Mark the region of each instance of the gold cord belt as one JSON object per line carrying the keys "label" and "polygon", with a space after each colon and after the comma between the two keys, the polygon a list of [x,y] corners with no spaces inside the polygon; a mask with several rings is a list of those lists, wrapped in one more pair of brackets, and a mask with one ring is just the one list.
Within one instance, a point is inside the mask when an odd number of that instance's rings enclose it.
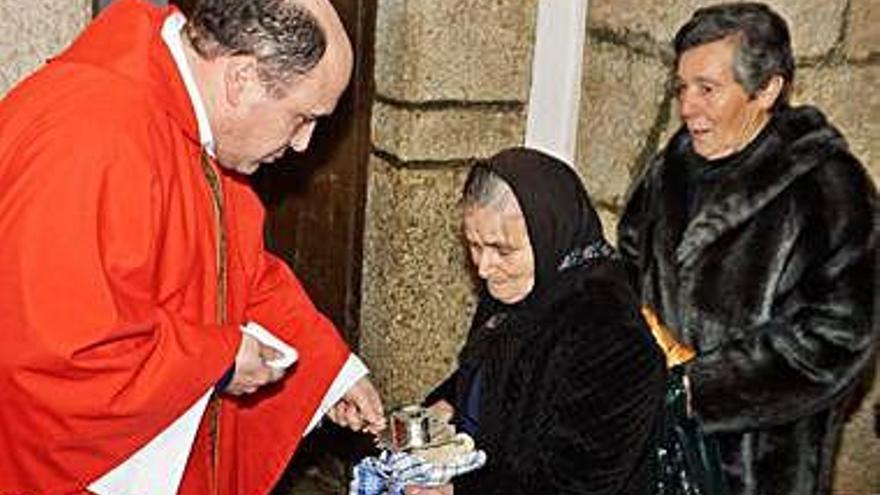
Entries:
{"label": "gold cord belt", "polygon": [[[206,152],[202,149],[201,158],[201,165],[211,191],[215,213],[216,251],[217,281],[216,320],[218,325],[222,325],[226,323],[227,282],[226,277],[227,242],[225,229],[222,187],[218,173],[211,164]],[[209,431],[212,461],[212,493],[218,493],[219,485],[219,479],[220,433],[219,428],[220,424],[221,402],[218,393],[213,393],[208,408],[210,427]]]}

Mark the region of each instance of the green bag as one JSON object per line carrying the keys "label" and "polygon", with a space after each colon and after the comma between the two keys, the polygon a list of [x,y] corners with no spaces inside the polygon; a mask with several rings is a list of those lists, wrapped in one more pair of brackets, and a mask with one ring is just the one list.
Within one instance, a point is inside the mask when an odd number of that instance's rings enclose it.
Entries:
{"label": "green bag", "polygon": [[698,422],[687,415],[687,396],[683,381],[684,374],[681,365],[670,369],[665,400],[665,411],[661,434],[661,444],[657,450],[658,472],[655,495],[728,495],[721,466],[717,443],[712,438],[705,435]]}

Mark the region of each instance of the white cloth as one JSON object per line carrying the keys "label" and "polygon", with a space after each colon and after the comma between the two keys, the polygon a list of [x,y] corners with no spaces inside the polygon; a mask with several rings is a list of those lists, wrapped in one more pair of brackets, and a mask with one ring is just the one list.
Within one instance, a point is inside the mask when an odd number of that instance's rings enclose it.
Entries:
{"label": "white cloth", "polygon": [[255,338],[264,345],[274,348],[280,352],[282,356],[276,359],[264,363],[272,368],[281,369],[285,369],[292,365],[298,358],[298,354],[296,350],[287,344],[260,325],[255,322],[250,322],[241,327],[242,332]]}

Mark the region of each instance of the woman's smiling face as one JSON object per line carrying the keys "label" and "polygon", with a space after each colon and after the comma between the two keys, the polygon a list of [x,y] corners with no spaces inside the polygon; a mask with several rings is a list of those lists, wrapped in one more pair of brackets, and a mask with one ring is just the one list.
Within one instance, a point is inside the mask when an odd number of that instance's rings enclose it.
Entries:
{"label": "woman's smiling face", "polygon": [[750,96],[740,83],[736,81],[733,70],[734,58],[738,42],[734,39],[722,39],[689,49],[681,55],[678,65],[676,79],[676,94],[681,119],[685,124],[692,137],[694,150],[698,155],[710,160],[718,159],[732,154],[746,146],[769,120],[771,107],[776,98],[763,95],[761,90],[757,96]]}

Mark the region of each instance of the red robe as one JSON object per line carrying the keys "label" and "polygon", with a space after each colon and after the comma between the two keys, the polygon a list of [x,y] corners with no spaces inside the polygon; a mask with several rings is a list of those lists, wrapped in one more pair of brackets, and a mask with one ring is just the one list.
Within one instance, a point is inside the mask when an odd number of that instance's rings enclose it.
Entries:
{"label": "red robe", "polygon": [[281,474],[323,396],[350,353],[331,323],[316,310],[286,264],[266,252],[262,243],[263,207],[244,179],[208,163],[222,190],[222,216],[215,208],[215,198],[202,167],[196,122],[187,93],[158,30],[171,9],[158,9],[134,0],[121,0],[92,23],[67,51],[12,90],[0,104],[0,347],[0,494],[66,494],[79,492],[152,439],[216,383],[233,362],[241,338],[240,323],[258,321],[299,350],[299,362],[283,381],[242,401],[225,395],[219,401],[219,418],[214,425],[206,413],[181,486],[180,494],[266,494]]}

